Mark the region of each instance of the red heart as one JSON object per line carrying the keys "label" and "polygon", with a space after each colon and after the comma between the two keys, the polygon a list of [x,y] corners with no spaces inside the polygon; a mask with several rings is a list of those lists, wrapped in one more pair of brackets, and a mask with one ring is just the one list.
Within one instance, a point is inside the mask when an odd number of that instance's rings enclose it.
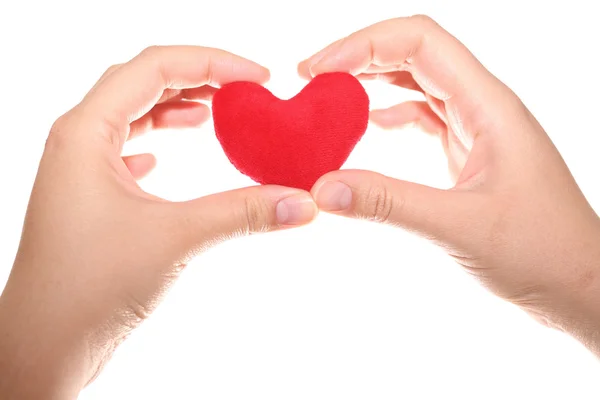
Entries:
{"label": "red heart", "polygon": [[275,184],[309,190],[319,177],[330,171],[340,169],[366,130],[368,122],[369,104],[368,96],[360,82],[351,74],[334,72],[319,75],[312,80],[295,96],[288,100],[279,99],[263,86],[249,82],[234,82],[225,85],[215,93],[212,102],[212,111],[216,135],[230,162],[241,172],[260,184]]}

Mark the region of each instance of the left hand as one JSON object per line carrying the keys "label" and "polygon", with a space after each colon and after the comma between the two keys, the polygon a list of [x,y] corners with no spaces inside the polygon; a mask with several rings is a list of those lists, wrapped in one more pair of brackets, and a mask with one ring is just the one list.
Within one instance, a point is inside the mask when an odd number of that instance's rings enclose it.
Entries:
{"label": "left hand", "polygon": [[542,323],[568,332],[600,357],[600,219],[588,202],[547,133],[515,93],[486,69],[464,45],[429,17],[417,15],[386,20],[364,28],[328,46],[298,65],[300,74],[309,79],[321,73],[340,71],[351,73],[362,79],[382,79],[393,85],[420,92],[424,100],[401,103],[386,110],[372,110],[371,121],[385,128],[393,128],[415,122],[428,132],[440,137],[455,186],[445,190],[400,180],[370,171],[348,170],[329,172],[317,181],[312,191],[320,210],[347,217],[369,219],[398,226],[424,237],[441,247],[463,267],[496,295],[518,306]]}

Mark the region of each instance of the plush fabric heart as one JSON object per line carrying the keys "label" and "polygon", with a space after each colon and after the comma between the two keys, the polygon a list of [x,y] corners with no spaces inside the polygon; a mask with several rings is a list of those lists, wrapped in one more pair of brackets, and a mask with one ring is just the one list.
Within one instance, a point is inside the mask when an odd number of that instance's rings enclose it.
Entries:
{"label": "plush fabric heart", "polygon": [[351,74],[334,72],[316,76],[296,96],[286,100],[277,98],[267,89],[259,84],[248,82],[234,82],[225,85],[215,93],[212,102],[213,121],[217,138],[231,163],[241,172],[260,184],[275,184],[309,190],[319,177],[328,172],[341,168],[368,127],[369,99],[361,83]]}

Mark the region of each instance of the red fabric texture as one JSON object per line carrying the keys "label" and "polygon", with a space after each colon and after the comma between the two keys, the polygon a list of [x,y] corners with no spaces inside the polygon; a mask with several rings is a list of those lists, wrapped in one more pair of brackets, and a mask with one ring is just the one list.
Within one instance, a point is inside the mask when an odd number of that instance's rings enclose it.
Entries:
{"label": "red fabric texture", "polygon": [[362,85],[353,75],[335,72],[317,75],[296,96],[286,100],[277,98],[267,89],[259,84],[248,82],[235,82],[224,85],[214,95],[212,102],[213,121],[217,138],[231,163],[241,172],[260,184],[274,184],[309,190],[320,176],[331,171],[340,169],[366,131],[369,117],[369,98]]}

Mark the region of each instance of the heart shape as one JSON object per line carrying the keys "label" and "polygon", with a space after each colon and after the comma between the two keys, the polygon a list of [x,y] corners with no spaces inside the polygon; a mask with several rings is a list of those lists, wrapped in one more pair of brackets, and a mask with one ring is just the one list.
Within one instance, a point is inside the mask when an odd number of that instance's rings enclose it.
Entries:
{"label": "heart shape", "polygon": [[273,184],[309,190],[324,173],[340,169],[366,131],[369,117],[369,98],[362,85],[352,74],[334,72],[317,75],[295,96],[287,100],[279,99],[263,86],[250,82],[232,82],[221,87],[214,95],[212,102],[212,110],[215,133],[227,157],[237,170],[260,184]]}

